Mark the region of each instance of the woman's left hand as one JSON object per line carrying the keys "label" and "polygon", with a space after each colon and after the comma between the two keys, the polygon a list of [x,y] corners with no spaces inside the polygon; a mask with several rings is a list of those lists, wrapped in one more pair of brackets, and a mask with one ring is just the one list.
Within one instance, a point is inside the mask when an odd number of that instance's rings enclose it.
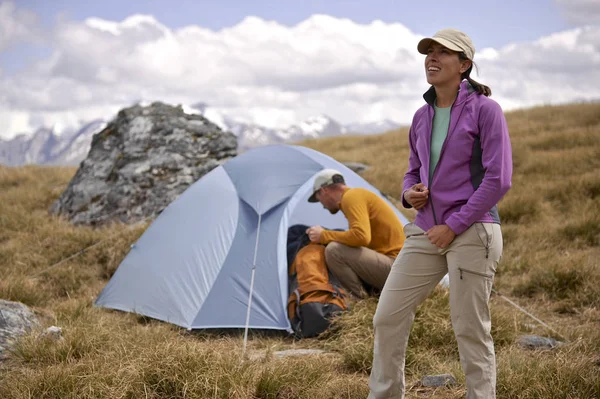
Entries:
{"label": "woman's left hand", "polygon": [[445,225],[437,225],[429,229],[425,234],[429,239],[431,243],[442,249],[447,248],[454,239],[456,235],[448,226],[444,224]]}

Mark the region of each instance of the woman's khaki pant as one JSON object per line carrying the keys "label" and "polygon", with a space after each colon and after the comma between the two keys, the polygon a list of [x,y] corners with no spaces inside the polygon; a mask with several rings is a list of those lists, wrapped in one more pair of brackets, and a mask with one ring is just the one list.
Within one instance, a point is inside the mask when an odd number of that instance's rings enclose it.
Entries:
{"label": "woman's khaki pant", "polygon": [[447,249],[441,249],[430,243],[423,230],[410,222],[405,227],[406,242],[403,248],[395,261],[381,294],[374,318],[375,339],[373,365],[369,381],[370,393],[369,398],[404,398],[405,384],[404,370],[406,347],[416,310],[447,272],[449,276],[451,319],[458,346],[461,364],[466,377],[467,399],[482,398],[488,399],[495,398],[496,368],[493,340],[490,333],[491,325],[490,313],[488,305],[496,268],[502,256],[503,245],[500,225],[491,223],[476,223],[454,239]]}

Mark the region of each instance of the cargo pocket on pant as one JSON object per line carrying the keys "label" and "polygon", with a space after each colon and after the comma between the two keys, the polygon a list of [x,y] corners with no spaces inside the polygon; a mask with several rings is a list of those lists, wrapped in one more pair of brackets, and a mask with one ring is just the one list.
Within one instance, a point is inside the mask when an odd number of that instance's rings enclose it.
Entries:
{"label": "cargo pocket on pant", "polygon": [[459,280],[465,280],[469,276],[476,279],[480,278],[488,281],[493,282],[496,272],[497,261],[496,256],[496,251],[493,250],[494,241],[495,239],[492,228],[482,223],[475,223],[468,241],[473,245],[473,252],[467,255],[469,260],[458,267],[459,275]]}
{"label": "cargo pocket on pant", "polygon": [[[412,237],[425,235],[425,232],[419,227],[414,224],[415,223],[409,222],[411,223],[407,223],[404,227],[404,230],[405,238],[408,239]],[[411,231],[408,230],[410,229]]]}
{"label": "cargo pocket on pant", "polygon": [[454,310],[453,315],[453,324],[460,318],[467,320],[473,321],[475,316],[487,313],[488,309],[487,306],[491,293],[493,284],[494,276],[491,272],[482,272],[463,267],[458,268],[459,279],[455,286],[463,293],[458,295],[464,299],[458,304],[459,308]]}
{"label": "cargo pocket on pant", "polygon": [[459,275],[461,280],[463,280],[463,273],[470,274],[488,279],[490,280],[493,279],[494,275],[489,273],[483,273],[459,267],[458,269],[459,271]]}

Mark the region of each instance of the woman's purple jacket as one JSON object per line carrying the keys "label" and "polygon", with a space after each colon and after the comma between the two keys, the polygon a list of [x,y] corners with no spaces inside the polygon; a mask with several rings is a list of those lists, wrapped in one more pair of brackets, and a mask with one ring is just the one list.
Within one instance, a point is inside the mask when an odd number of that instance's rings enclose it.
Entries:
{"label": "woman's purple jacket", "polygon": [[409,132],[410,155],[408,169],[404,179],[402,200],[405,207],[411,207],[404,199],[404,192],[414,185],[421,182],[429,189],[429,198],[426,206],[418,211],[415,224],[426,231],[435,225],[447,224],[458,236],[476,222],[491,222],[500,223],[497,207],[497,203],[507,192],[511,186],[512,170],[512,150],[506,121],[501,107],[493,100],[476,92],[467,80],[463,80],[456,99],[451,110],[448,134],[441,150],[440,157],[431,181],[429,181],[430,145],[434,112],[435,91],[432,86],[423,96],[426,102],[415,114]]}

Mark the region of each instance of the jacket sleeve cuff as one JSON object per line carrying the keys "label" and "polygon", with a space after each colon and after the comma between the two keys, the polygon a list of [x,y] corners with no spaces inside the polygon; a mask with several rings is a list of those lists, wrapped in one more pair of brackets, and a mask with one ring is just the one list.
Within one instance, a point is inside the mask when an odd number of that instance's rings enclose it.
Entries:
{"label": "jacket sleeve cuff", "polygon": [[319,242],[320,244],[325,245],[332,241],[331,237],[329,237],[331,234],[325,228],[321,234],[321,236]]}
{"label": "jacket sleeve cuff", "polygon": [[407,202],[406,201],[404,197],[405,192],[409,190],[404,190],[402,193],[401,200],[404,207],[408,209],[412,208],[412,206]]}
{"label": "jacket sleeve cuff", "polygon": [[461,234],[468,229],[469,226],[465,225],[464,223],[460,222],[454,218],[450,217],[450,218],[446,220],[445,224],[457,235]]}

